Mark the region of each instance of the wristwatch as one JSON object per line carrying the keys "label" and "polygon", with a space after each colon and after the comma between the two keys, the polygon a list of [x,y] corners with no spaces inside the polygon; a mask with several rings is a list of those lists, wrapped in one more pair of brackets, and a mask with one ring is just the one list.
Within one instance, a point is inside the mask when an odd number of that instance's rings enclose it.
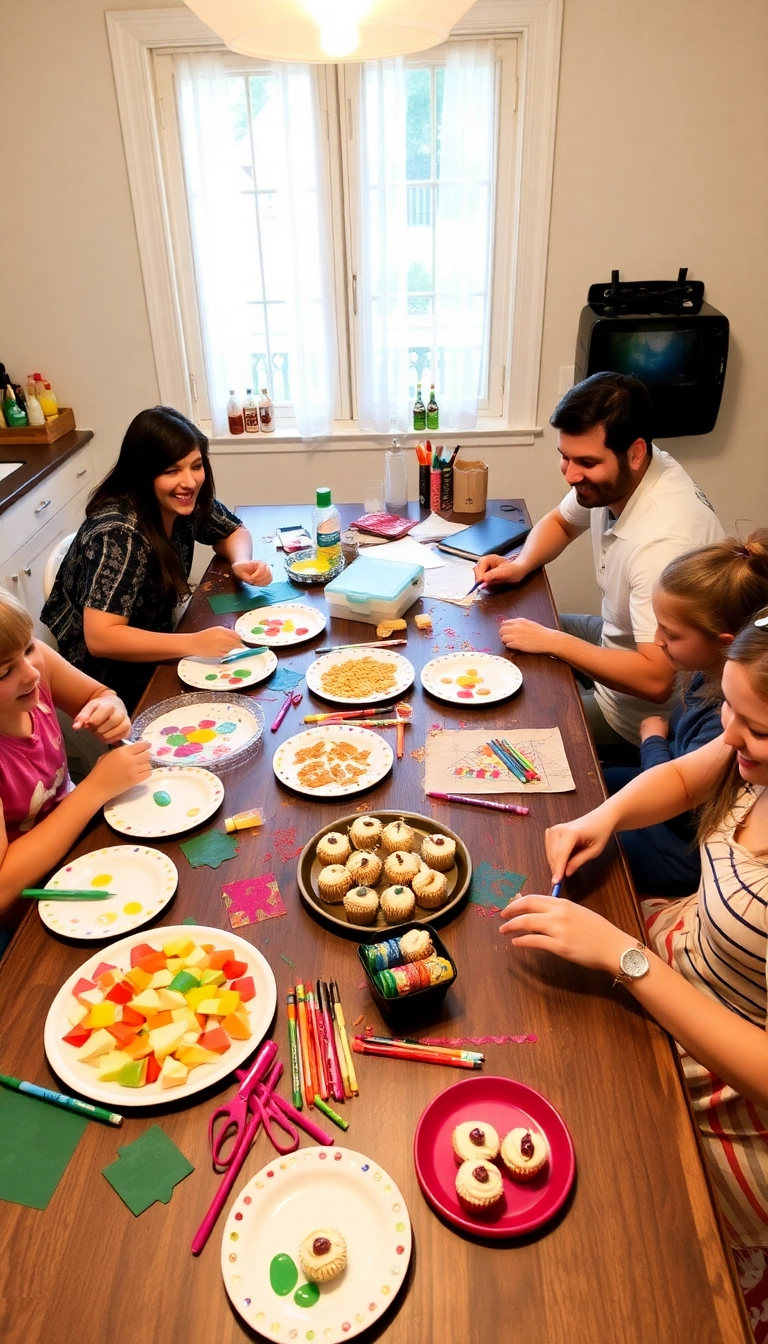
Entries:
{"label": "wristwatch", "polygon": [[612,988],[640,978],[649,971],[650,965],[644,945],[638,942],[635,946],[627,949],[623,952],[619,960],[620,970],[613,981]]}

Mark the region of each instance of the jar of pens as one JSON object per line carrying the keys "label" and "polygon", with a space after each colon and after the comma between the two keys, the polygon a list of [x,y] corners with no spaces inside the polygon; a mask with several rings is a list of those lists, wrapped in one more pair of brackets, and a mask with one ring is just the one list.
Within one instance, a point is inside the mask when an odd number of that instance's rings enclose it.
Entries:
{"label": "jar of pens", "polygon": [[452,511],[453,503],[453,479],[454,463],[459,451],[459,444],[454,448],[453,452],[443,446],[433,447],[428,439],[425,443],[416,443],[416,449],[419,472],[419,503],[422,508],[427,508],[436,513]]}

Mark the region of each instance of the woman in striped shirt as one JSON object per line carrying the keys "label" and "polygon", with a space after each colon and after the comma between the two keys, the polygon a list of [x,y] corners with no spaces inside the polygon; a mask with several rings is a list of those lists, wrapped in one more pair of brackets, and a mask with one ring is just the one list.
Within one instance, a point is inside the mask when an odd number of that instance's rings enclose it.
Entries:
{"label": "woman in striped shirt", "polygon": [[641,951],[628,935],[589,909],[551,896],[527,896],[506,908],[502,928],[515,944],[544,948],[576,963],[611,972],[678,1042],[686,1077],[731,1243],[734,1247],[757,1340],[768,1340],[768,1063],[766,960],[768,945],[768,611],[738,634],[727,653],[723,676],[723,735],[698,750],[647,771],[588,815],[546,831],[546,846],[554,883],[561,880],[601,853],[615,831],[652,825],[695,807],[700,808],[699,835],[703,876],[697,893],[678,901],[643,901],[650,946]]}

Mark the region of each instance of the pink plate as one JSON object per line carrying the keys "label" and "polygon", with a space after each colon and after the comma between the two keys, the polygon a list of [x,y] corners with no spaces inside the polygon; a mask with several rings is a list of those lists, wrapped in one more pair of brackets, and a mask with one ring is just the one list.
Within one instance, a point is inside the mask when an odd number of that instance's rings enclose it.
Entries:
{"label": "pink plate", "polygon": [[[575,1175],[575,1157],[572,1139],[560,1115],[541,1094],[514,1079],[498,1076],[476,1076],[451,1085],[433,1099],[423,1112],[417,1126],[414,1143],[414,1159],[418,1182],[429,1204],[448,1221],[467,1232],[489,1238],[507,1238],[528,1233],[552,1218],[566,1200]],[[504,1197],[497,1211],[485,1218],[466,1214],[459,1203],[454,1186],[458,1168],[450,1139],[455,1126],[470,1119],[490,1123],[498,1132],[501,1140],[512,1128],[532,1125],[545,1135],[550,1149],[550,1161],[530,1182],[515,1182],[504,1173]]]}

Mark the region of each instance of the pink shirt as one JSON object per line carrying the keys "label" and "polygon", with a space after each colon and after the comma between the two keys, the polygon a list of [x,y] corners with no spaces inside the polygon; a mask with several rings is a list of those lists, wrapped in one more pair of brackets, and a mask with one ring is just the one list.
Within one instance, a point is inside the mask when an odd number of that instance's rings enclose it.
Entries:
{"label": "pink shirt", "polygon": [[6,832],[9,842],[16,840],[50,812],[71,789],[62,735],[49,689],[42,679],[39,688],[39,705],[30,712],[33,729],[31,737],[21,738],[0,734],[0,798],[3,808]]}

